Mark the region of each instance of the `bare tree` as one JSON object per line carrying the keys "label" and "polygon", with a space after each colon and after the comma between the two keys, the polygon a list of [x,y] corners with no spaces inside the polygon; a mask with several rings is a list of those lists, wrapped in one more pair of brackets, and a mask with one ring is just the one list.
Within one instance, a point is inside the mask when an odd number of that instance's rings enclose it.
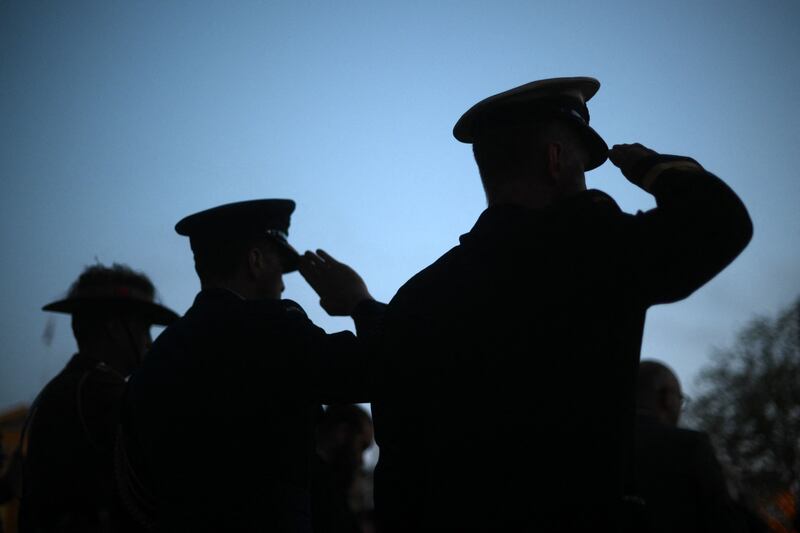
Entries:
{"label": "bare tree", "polygon": [[776,521],[791,531],[792,514],[797,515],[796,504],[785,505],[787,498],[796,503],[800,489],[800,298],[793,306],[781,312],[776,318],[756,317],[742,329],[734,346],[716,351],[709,366],[702,371],[697,383],[701,395],[691,405],[690,418],[698,428],[708,433],[717,448],[720,460],[728,469],[734,483],[743,495],[759,508],[770,521]]}

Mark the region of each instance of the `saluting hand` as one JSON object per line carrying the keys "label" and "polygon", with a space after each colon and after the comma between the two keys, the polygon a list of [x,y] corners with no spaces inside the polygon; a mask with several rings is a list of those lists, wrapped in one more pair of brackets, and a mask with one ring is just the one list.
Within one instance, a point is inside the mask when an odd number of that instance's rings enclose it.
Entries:
{"label": "saluting hand", "polygon": [[642,176],[637,175],[637,165],[646,158],[657,155],[658,153],[638,143],[633,144],[622,144],[614,145],[608,154],[611,162],[620,169],[627,179],[636,185],[641,186],[641,180]]}
{"label": "saluting hand", "polygon": [[339,262],[324,251],[318,249],[316,254],[308,250],[299,259],[299,272],[320,297],[320,306],[332,316],[346,316],[351,315],[356,306],[362,301],[373,299],[369,292],[365,283],[358,273],[346,264]]}

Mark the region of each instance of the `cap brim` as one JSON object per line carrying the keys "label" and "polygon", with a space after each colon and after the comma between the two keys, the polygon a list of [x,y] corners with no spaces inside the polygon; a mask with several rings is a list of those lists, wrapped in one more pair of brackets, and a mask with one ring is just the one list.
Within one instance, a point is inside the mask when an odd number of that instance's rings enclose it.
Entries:
{"label": "cap brim", "polygon": [[578,129],[583,139],[587,149],[588,155],[584,170],[589,171],[594,169],[602,165],[607,160],[609,149],[607,144],[604,140],[594,129],[588,126],[582,126]]}
{"label": "cap brim", "polygon": [[167,326],[179,318],[178,314],[166,307],[156,303],[126,299],[112,298],[68,298],[53,302],[42,307],[43,311],[57,312],[71,314],[82,312],[100,312],[111,313],[132,312],[149,320],[151,324]]}
{"label": "cap brim", "polygon": [[299,253],[287,242],[282,242],[278,240],[274,240],[278,243],[281,256],[282,271],[284,274],[293,272],[298,270],[299,262]]}

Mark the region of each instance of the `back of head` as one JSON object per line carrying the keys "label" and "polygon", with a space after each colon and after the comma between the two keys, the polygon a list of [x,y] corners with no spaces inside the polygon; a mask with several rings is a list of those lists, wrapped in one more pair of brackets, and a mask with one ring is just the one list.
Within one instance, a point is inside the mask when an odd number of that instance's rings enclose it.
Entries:
{"label": "back of head", "polygon": [[356,468],[361,465],[363,452],[371,445],[373,437],[372,422],[368,414],[360,406],[349,404],[330,405],[321,416],[317,428],[318,451],[328,462],[339,464],[348,468]]}
{"label": "back of head", "polygon": [[363,430],[366,427],[371,427],[372,423],[370,418],[366,411],[358,406],[351,404],[333,404],[327,407],[319,419],[318,426],[318,430],[321,435],[325,436],[335,431],[337,427],[344,426],[350,431],[354,432]]}
{"label": "back of head", "polygon": [[259,199],[225,204],[201,211],[185,217],[176,224],[175,229],[178,234],[189,237],[195,261],[195,269],[204,287],[218,285],[233,279],[246,270],[248,252],[254,248],[278,257],[281,273],[296,271],[298,254],[288,243],[288,231],[291,213],[295,210],[295,204],[292,200],[272,199]]}
{"label": "back of head", "polygon": [[[608,147],[601,137],[589,126],[589,112],[586,103],[595,95],[600,85],[597,79],[586,77],[541,79],[488,97],[471,107],[456,123],[453,132],[458,141],[474,144],[474,155],[479,168],[489,204],[511,202],[534,206],[545,205],[558,198],[585,189],[584,172],[600,166],[607,157]],[[519,202],[519,196],[530,197]]]}
{"label": "back of head", "polygon": [[659,361],[651,360],[642,360],[639,366],[636,389],[636,401],[637,409],[640,413],[654,416],[667,425],[676,426],[680,416],[682,397],[680,384],[674,372],[667,366]]}
{"label": "back of head", "polygon": [[98,299],[94,305],[85,305],[73,311],[72,328],[80,350],[83,351],[93,337],[105,333],[106,324],[109,320],[139,318],[143,321],[147,321],[146,315],[136,306],[126,305],[124,298],[128,297],[144,302],[155,300],[155,287],[145,274],[135,271],[126,265],[114,263],[111,267],[98,264],[86,268],[70,288],[68,298],[77,299],[94,297]]}
{"label": "back of head", "polygon": [[154,285],[147,276],[124,265],[114,264],[110,267],[97,264],[86,268],[71,286],[66,297],[45,305],[42,310],[72,315],[72,327],[80,352],[85,355],[105,362],[123,372],[128,372],[139,363],[150,343],[150,328],[152,324],[169,325],[179,317],[176,313],[156,302]]}
{"label": "back of head", "polygon": [[93,265],[86,268],[71,286],[68,292],[68,297],[73,298],[81,297],[92,294],[100,295],[105,294],[111,295],[115,294],[123,296],[129,293],[136,293],[143,300],[155,300],[155,287],[148,277],[144,273],[135,271],[128,266],[123,264],[113,263],[110,268],[100,264]]}
{"label": "back of head", "polygon": [[195,270],[203,286],[212,286],[233,279],[246,264],[248,250],[253,247],[260,245],[262,240],[254,236],[239,235],[228,238],[192,238],[190,243],[194,258]]}
{"label": "back of head", "polygon": [[[541,121],[521,124],[508,123],[504,126],[483,130],[473,143],[473,152],[489,205],[495,204],[502,196],[504,190],[516,182],[534,182],[537,187],[553,190],[559,197],[561,192],[568,194],[581,190],[584,185],[584,166],[586,158],[586,149],[573,127],[564,121],[554,118]],[[555,179],[548,171],[548,147],[551,143],[561,147],[561,179]]]}

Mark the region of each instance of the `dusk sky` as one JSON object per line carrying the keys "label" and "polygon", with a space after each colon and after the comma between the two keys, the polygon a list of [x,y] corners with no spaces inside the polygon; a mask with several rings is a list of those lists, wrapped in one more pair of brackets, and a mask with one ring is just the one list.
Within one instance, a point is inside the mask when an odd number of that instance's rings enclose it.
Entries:
{"label": "dusk sky", "polygon": [[[774,315],[800,295],[800,180],[796,171],[800,136],[800,3],[795,0],[635,2],[528,1],[522,2],[265,2],[0,2],[0,202],[2,261],[0,317],[0,409],[29,402],[76,350],[67,315],[54,315],[52,343],[42,340],[48,317],[40,307],[62,295],[87,264],[123,262],[150,275],[164,304],[183,314],[199,289],[187,240],[174,233],[174,223],[187,214],[222,203],[255,198],[293,198],[297,203],[289,238],[298,250],[322,248],[360,272],[376,298],[387,302],[407,279],[452,247],[486,206],[470,147],[454,140],[451,127],[464,111],[484,97],[536,79],[560,76],[594,76],[603,84],[589,105],[592,125],[610,144],[640,142],[660,152],[692,156],[728,183],[746,203],[756,227],[753,242],[728,269],[685,301],[649,310],[642,355],[671,364],[688,390],[715,347],[730,346],[738,329],[756,314]],[[628,213],[653,208],[654,202],[608,163],[587,175],[588,186],[609,192]],[[328,317],[298,273],[287,276],[284,296],[300,302],[314,322],[331,332],[352,327],[350,319]]]}

